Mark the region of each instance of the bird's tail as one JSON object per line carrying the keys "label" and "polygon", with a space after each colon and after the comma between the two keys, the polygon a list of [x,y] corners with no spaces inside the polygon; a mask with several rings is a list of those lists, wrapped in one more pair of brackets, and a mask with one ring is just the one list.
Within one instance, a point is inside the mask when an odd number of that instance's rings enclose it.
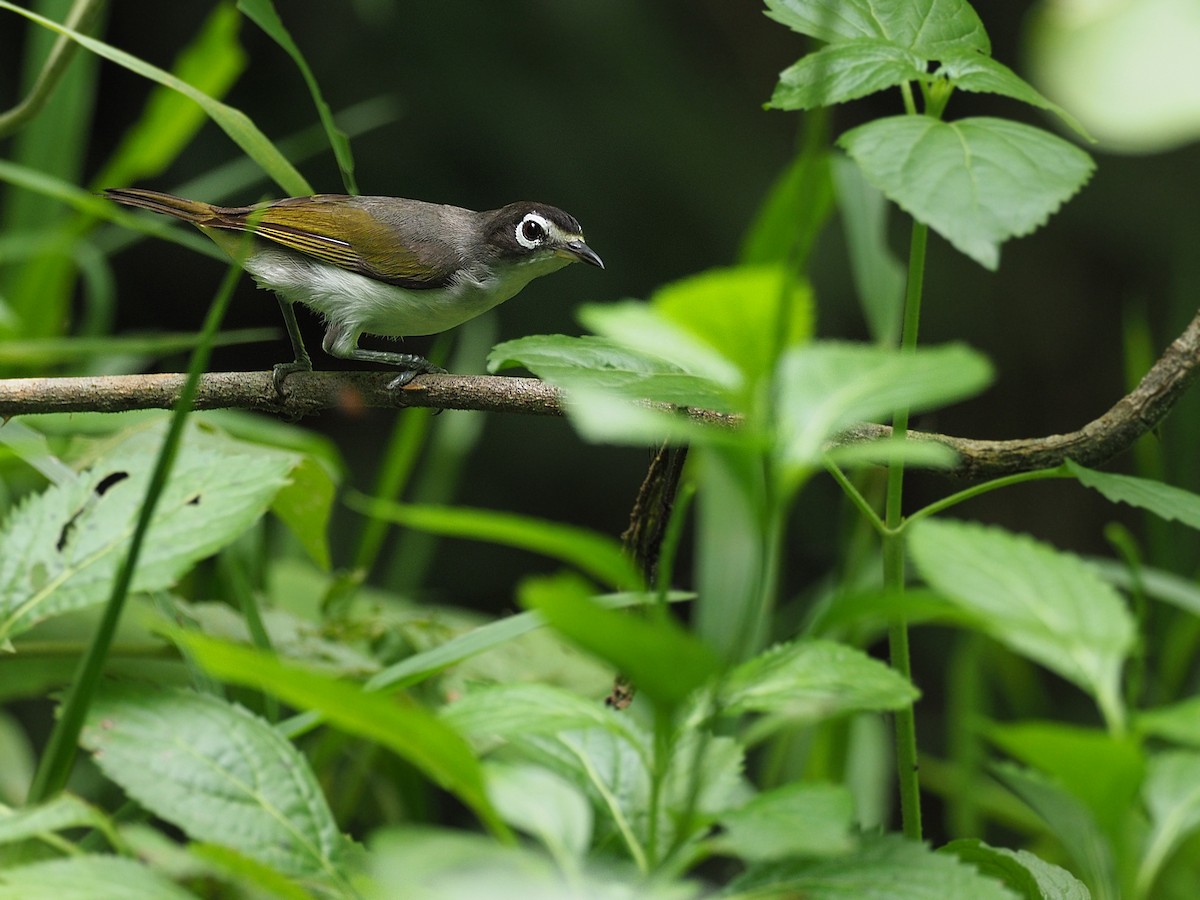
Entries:
{"label": "bird's tail", "polygon": [[211,204],[186,199],[162,192],[132,188],[108,188],[103,192],[106,198],[122,205],[145,209],[183,220],[196,225],[211,224],[218,216],[218,209]]}

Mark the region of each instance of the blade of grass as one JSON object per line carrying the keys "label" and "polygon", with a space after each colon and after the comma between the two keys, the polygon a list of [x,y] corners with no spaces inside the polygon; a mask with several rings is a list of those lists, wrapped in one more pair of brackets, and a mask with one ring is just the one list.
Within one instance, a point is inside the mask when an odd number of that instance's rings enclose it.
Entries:
{"label": "blade of grass", "polygon": [[148,79],[177,91],[200,105],[214,122],[286,192],[291,195],[309,195],[314,191],[307,181],[244,113],[217,100],[168,72],[108,44],[90,37],[16,5],[6,0],[0,0],[0,9],[8,10],[61,35],[65,35],[93,53]]}
{"label": "blade of grass", "polygon": [[296,64],[309,90],[338,165],[346,189],[349,194],[359,194],[354,175],[354,162],[348,136],[336,123],[329,105],[324,99],[317,80],[298,46],[284,25],[271,0],[238,0],[237,8],[254,22],[290,55]]}
{"label": "blade of grass", "polygon": [[213,301],[204,324],[201,343],[192,354],[187,380],[182,390],[154,468],[125,559],[114,580],[111,594],[93,638],[66,692],[59,716],[37,770],[28,798],[30,804],[42,802],[63,790],[73,766],[80,734],[112,645],[141,551],[153,514],[170,474],[201,375],[207,366],[214,340],[240,277],[241,269],[236,265],[231,267]]}

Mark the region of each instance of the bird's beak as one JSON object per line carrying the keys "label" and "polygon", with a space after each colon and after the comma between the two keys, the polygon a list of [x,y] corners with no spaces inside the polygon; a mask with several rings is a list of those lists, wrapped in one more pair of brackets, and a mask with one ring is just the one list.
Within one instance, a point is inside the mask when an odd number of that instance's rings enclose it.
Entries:
{"label": "bird's beak", "polygon": [[604,265],[600,257],[580,239],[567,243],[557,251],[559,255],[573,260],[579,260],[603,269]]}

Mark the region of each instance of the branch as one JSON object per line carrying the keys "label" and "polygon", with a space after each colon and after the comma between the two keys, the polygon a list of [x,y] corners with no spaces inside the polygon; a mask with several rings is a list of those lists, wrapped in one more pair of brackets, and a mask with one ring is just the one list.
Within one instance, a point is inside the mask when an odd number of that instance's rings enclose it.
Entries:
{"label": "branch", "polygon": [[[947,474],[968,479],[990,478],[1058,466],[1068,458],[1088,467],[1103,463],[1131,447],[1137,439],[1157,427],[1200,374],[1200,316],[1199,312],[1185,330],[1166,350],[1133,391],[1116,402],[1107,412],[1073,432],[1034,438],[1007,440],[976,440],[931,433],[909,432],[909,439],[937,441],[955,450],[960,456],[959,464]],[[891,436],[891,427],[867,424],[853,427],[839,436],[837,443],[845,444]]]}
{"label": "branch", "polygon": [[[292,374],[285,383],[286,398],[277,397],[270,372],[212,373],[202,377],[195,403],[196,409],[241,408],[298,418],[332,408],[352,413],[367,407],[460,409],[556,416],[563,414],[562,391],[535,378],[422,374],[401,390],[388,390],[394,372],[313,372]],[[949,475],[978,480],[1056,466],[1069,458],[1086,465],[1097,465],[1119,454],[1159,424],[1200,374],[1200,313],[1143,378],[1136,389],[1095,420],[1070,433],[1015,440],[981,440],[910,431],[910,440],[933,440],[953,448],[961,458]],[[106,412],[173,407],[184,382],[183,374],[14,379],[0,380],[0,417],[59,412]],[[867,424],[848,429],[836,441],[845,444],[889,436],[890,427]],[[734,418],[704,410],[688,410],[694,419],[715,424],[733,424]]]}
{"label": "branch", "polygon": [[[275,391],[272,372],[209,373],[200,378],[194,409],[240,408],[298,418],[332,408],[352,412],[370,407],[462,409],[558,416],[562,414],[561,391],[535,378],[446,375],[422,375],[401,390],[389,390],[387,386],[395,377],[395,372],[303,372],[290,375],[284,384],[285,398],[280,398]],[[28,414],[95,411],[102,412],[173,408],[187,376],[174,374],[14,379],[0,380],[0,417]]]}

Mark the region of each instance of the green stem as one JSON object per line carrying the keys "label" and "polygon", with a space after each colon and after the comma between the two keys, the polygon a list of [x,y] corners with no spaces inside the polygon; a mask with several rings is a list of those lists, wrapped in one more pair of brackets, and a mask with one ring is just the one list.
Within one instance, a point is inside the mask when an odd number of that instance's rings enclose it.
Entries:
{"label": "green stem", "polygon": [[980,495],[1016,484],[1040,480],[1059,478],[1074,478],[1064,465],[1054,468],[1031,471],[997,478],[952,494],[913,513],[905,521],[906,525],[914,521],[931,516]]}
{"label": "green stem", "polygon": [[[921,840],[922,834],[914,709],[911,705],[895,713],[897,773],[903,831],[909,839]],[[902,592],[905,584],[905,539],[901,530],[904,466],[898,460],[889,467],[887,484],[884,523],[888,531],[882,539],[884,588]],[[901,344],[901,352],[912,352],[917,345],[928,229],[926,225],[914,221],[911,238],[906,297]],[[892,667],[906,679],[912,679],[907,624],[901,617],[889,627],[889,649]],[[909,410],[898,409],[893,418],[893,437],[898,440],[905,440],[908,428]]]}

